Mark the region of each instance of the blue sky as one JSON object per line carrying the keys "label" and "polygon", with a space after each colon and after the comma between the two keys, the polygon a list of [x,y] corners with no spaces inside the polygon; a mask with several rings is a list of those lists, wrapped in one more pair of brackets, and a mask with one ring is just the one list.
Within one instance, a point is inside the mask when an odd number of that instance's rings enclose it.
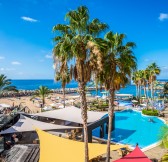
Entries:
{"label": "blue sky", "polygon": [[111,30],[115,32],[124,33],[127,35],[127,41],[133,41],[138,45],[134,51],[138,61],[138,68],[143,69],[149,64],[154,61],[161,67],[162,71],[159,78],[168,78],[168,0],[98,0],[7,0],[0,0],[0,74],[3,73],[13,79],[52,79],[54,76],[54,71],[52,67],[53,62],[52,57],[52,49],[54,45],[52,41],[53,36],[52,27],[58,23],[64,23],[64,16],[69,10],[74,9],[81,5],[86,5],[89,9],[91,18],[98,18],[109,25]]}

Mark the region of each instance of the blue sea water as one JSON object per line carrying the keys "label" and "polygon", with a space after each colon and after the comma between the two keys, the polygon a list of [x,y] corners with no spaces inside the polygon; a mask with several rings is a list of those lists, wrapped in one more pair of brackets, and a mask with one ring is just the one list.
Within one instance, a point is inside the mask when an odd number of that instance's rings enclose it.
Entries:
{"label": "blue sea water", "polygon": [[[54,82],[54,80],[12,80],[12,85],[16,86],[19,90],[34,90],[39,88],[39,86],[44,85],[42,86],[47,86],[48,88],[53,89],[61,88],[61,83],[59,82]],[[134,85],[128,85],[124,88],[122,88],[116,93],[127,93],[135,95],[136,91],[136,89]],[[71,81],[70,83],[66,85],[66,88],[76,88],[78,87],[78,83],[75,81]],[[91,91],[92,95],[96,95],[96,91]],[[101,92],[100,91],[99,89],[98,94],[98,95],[102,96]]]}
{"label": "blue sea water", "polygon": [[[117,142],[124,144],[128,144],[134,147],[138,142],[139,147],[142,148],[146,147],[159,141],[159,135],[161,127],[165,125],[163,121],[156,117],[152,117],[144,116],[139,112],[138,112],[131,110],[124,110],[126,111],[119,112],[115,112],[115,128],[113,132],[112,133],[112,141]],[[100,128],[96,128],[98,129],[93,130],[93,135],[99,137]],[[153,122],[149,122],[149,118],[153,120]],[[107,139],[107,134],[105,134],[105,139]]]}
{"label": "blue sea water", "polygon": [[[43,80],[42,79],[40,80],[12,80],[12,85],[16,86],[19,90],[34,90],[38,89],[40,85],[46,86],[50,89],[54,89],[61,88],[61,83],[59,82],[55,82],[55,81],[51,79],[45,80],[47,79]],[[136,89],[135,85],[129,84],[124,88],[122,88],[118,91],[115,93],[122,93],[126,94],[124,93],[133,94],[135,97],[136,93]],[[72,80],[69,84],[66,85],[66,88],[76,88],[78,87],[78,83],[76,81]],[[97,95],[96,92],[97,91],[91,91],[92,95]],[[100,96],[102,96],[102,94],[99,89],[98,94]],[[168,81],[166,80],[161,80],[164,81]],[[143,95],[143,91],[142,89],[142,93]]]}
{"label": "blue sea water", "polygon": [[[53,80],[12,80],[12,85],[16,86],[19,90],[35,90],[39,88],[39,86],[46,86],[50,89],[54,89],[61,88],[61,84],[60,82],[56,82]],[[66,88],[74,88],[78,87],[78,86],[77,82],[73,81],[72,81],[68,84],[67,84]]]}

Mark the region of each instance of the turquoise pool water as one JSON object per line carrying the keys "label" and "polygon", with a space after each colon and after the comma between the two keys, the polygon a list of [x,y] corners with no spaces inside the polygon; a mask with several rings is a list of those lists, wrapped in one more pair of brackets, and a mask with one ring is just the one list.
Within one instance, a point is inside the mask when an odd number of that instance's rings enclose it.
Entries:
{"label": "turquoise pool water", "polygon": [[[159,141],[159,139],[158,137],[160,132],[160,128],[165,125],[163,121],[156,117],[150,117],[144,116],[139,112],[138,112],[131,110],[126,110],[124,111],[115,113],[115,128],[112,133],[112,141],[130,145],[134,147],[138,142],[139,147],[142,148],[146,147]],[[99,135],[100,129],[98,128],[94,130],[93,131],[93,136],[95,136],[99,137]],[[153,122],[149,122],[149,120],[150,118],[154,121]],[[107,134],[105,134],[105,139],[107,139]]]}

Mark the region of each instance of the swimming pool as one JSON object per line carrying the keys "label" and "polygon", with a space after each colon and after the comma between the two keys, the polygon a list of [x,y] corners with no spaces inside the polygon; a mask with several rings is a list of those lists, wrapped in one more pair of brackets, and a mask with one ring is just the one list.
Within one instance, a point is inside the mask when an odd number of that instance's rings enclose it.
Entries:
{"label": "swimming pool", "polygon": [[[160,128],[165,125],[163,121],[156,117],[152,117],[144,116],[139,112],[131,110],[126,110],[119,112],[115,112],[115,128],[112,132],[112,141],[117,142],[124,144],[128,144],[134,147],[138,142],[138,144],[140,148],[144,148],[159,141],[159,139],[158,137],[160,132]],[[99,137],[100,128],[97,128],[93,130],[93,136]],[[150,117],[153,121],[154,122],[149,122]],[[104,138],[107,139],[107,135],[106,133]]]}

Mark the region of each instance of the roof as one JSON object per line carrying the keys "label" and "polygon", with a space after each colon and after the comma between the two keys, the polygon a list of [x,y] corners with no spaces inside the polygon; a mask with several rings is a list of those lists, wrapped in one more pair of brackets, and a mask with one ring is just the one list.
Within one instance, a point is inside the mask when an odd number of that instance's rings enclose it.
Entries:
{"label": "roof", "polygon": [[59,125],[47,123],[35,120],[22,115],[20,115],[20,119],[15,124],[9,128],[5,130],[0,132],[0,134],[4,134],[13,133],[22,132],[35,131],[35,127],[37,127],[43,130],[50,130],[65,129],[69,129],[74,128],[74,127]]}
{"label": "roof", "polygon": [[[62,109],[50,111],[44,112],[33,114],[32,115],[44,117],[46,117],[50,118],[63,120],[72,122],[77,123],[83,124],[83,121],[81,115],[81,109],[78,108],[73,106],[68,106],[70,107],[66,107]],[[88,117],[87,122],[90,123],[94,122],[100,119],[106,114],[108,113],[97,112],[91,111],[87,111],[87,113]]]}
{"label": "roof", "polygon": [[[53,162],[84,162],[85,156],[84,151],[85,153],[84,146],[84,142],[81,142],[67,139],[52,135],[48,133],[38,129],[36,129],[40,140],[40,161],[38,162],[48,162],[46,161]],[[100,155],[105,153],[107,148],[107,145],[105,144],[89,143],[88,145],[89,149],[89,159],[92,159]],[[117,150],[124,147],[128,147],[124,145],[111,145],[110,149],[113,150]]]}
{"label": "roof", "polygon": [[39,160],[39,153],[40,153],[39,149],[39,145],[30,144],[28,145],[16,145],[12,147],[9,151],[7,151],[5,159],[5,162],[38,162]]}
{"label": "roof", "polygon": [[142,152],[138,146],[136,146],[136,148],[129,154],[120,159],[115,161],[116,162],[136,162],[134,161],[139,162],[151,162],[151,160]]}

